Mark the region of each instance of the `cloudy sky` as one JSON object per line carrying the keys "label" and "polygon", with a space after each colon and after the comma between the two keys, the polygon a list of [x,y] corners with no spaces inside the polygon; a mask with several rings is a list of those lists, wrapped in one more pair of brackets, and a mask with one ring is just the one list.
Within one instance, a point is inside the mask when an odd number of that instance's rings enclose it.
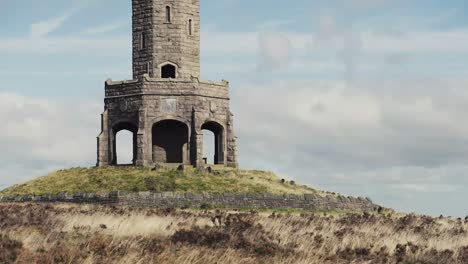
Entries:
{"label": "cloudy sky", "polygon": [[[468,44],[468,6],[464,0],[290,0],[202,0],[202,78],[210,80],[228,79],[231,83],[232,108],[235,114],[241,167],[272,170],[283,176],[318,188],[359,196],[370,196],[375,202],[407,212],[461,216],[468,214]],[[131,0],[0,0],[0,109],[0,189],[27,180],[55,169],[77,166],[91,166],[95,164],[96,143],[103,104],[104,79],[118,80],[131,78]]]}

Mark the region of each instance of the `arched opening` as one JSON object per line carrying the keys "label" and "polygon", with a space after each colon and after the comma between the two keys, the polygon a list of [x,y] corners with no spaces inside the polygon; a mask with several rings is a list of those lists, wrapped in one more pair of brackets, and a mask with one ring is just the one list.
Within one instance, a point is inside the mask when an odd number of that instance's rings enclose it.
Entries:
{"label": "arched opening", "polygon": [[170,64],[167,64],[161,67],[161,77],[164,78],[171,78],[175,79],[176,77],[176,68],[175,66]]}
{"label": "arched opening", "polygon": [[157,123],[153,126],[152,131],[153,161],[156,163],[185,163],[187,160],[188,136],[189,134],[187,125],[179,121],[173,120],[165,120]]}
{"label": "arched opening", "polygon": [[122,130],[116,134],[116,142],[117,142],[115,151],[116,153],[116,164],[125,165],[133,164],[134,163],[133,142],[133,133],[127,130]]}
{"label": "arched opening", "polygon": [[135,165],[137,157],[137,133],[138,129],[136,125],[128,122],[124,122],[116,125],[113,129],[113,154],[112,165]]}
{"label": "arched opening", "polygon": [[203,158],[206,162],[206,164],[215,164],[215,137],[214,133],[208,130],[203,130]]}
{"label": "arched opening", "polygon": [[[204,135],[203,154],[206,155],[211,155],[211,157],[207,156],[203,156],[210,162],[213,161],[213,164],[224,164],[224,130],[222,126],[218,123],[210,121],[202,125],[203,135]],[[211,143],[210,141],[211,138]]]}

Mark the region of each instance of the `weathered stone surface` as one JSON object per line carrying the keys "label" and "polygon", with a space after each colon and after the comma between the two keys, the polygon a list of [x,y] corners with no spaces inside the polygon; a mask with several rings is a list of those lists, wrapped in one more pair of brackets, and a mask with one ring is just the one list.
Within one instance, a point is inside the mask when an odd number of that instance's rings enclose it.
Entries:
{"label": "weathered stone surface", "polygon": [[98,146],[98,166],[114,165],[118,163],[116,152],[116,134],[122,130],[128,130],[134,134],[133,164],[140,166],[154,166],[158,164],[172,163],[190,165],[200,167],[205,165],[203,154],[203,129],[210,130],[215,134],[215,164],[233,167],[237,167],[237,139],[234,134],[233,115],[230,110],[229,101],[229,83],[224,80],[220,82],[200,81],[200,0],[182,0],[174,1],[152,0],[133,0],[133,80],[119,81],[106,80],[105,85],[105,110],[102,116],[102,131],[97,140]]}
{"label": "weathered stone surface", "polygon": [[7,196],[0,196],[0,202],[18,202],[16,203],[31,202],[64,203],[108,204],[132,206],[138,207],[163,208],[169,207],[182,208],[187,206],[194,207],[198,207],[205,205],[219,206],[225,208],[269,208],[273,209],[286,208],[304,209],[311,210],[344,210],[373,211],[380,207],[367,199],[344,199],[333,196],[328,196],[324,197],[315,195],[311,201],[304,198],[310,195],[291,195],[257,194],[208,193],[202,194],[165,192],[161,193],[143,192],[131,194],[127,194],[122,192],[113,192],[108,194],[77,194],[72,196],[67,194],[32,196],[34,195],[9,197]]}

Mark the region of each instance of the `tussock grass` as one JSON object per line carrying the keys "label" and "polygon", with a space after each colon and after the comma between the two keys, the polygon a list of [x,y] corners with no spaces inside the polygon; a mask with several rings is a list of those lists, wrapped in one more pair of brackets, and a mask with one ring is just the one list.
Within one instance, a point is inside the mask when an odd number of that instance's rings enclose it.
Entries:
{"label": "tussock grass", "polygon": [[319,213],[268,213],[228,211],[203,211],[162,209],[158,210],[123,207],[109,207],[89,205],[31,204],[0,204],[0,262],[11,263],[179,263],[202,263],[206,264],[225,263],[264,264],[305,263],[337,264],[352,263],[402,263],[461,264],[468,263],[468,219],[433,218],[428,216],[406,215],[387,212],[381,214],[355,213],[331,214]]}
{"label": "tussock grass", "polygon": [[283,183],[273,172],[224,169],[217,169],[210,173],[194,169],[183,171],[164,169],[154,171],[149,168],[121,167],[94,167],[92,168],[75,168],[57,171],[47,175],[22,184],[15,185],[0,192],[0,195],[33,195],[68,193],[72,194],[79,193],[104,193],[114,191],[136,192],[145,191],[166,192],[164,191],[201,193],[205,192],[220,193],[263,193],[288,194],[321,193],[313,189],[305,186],[300,186],[287,182]]}

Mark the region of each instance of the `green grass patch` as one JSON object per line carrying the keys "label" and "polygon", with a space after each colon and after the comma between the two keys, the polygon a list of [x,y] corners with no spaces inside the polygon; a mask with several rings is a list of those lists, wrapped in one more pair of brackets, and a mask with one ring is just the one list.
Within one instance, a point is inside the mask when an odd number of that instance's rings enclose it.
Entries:
{"label": "green grass patch", "polygon": [[154,171],[149,168],[123,167],[94,167],[92,168],[75,168],[57,171],[50,174],[25,183],[12,186],[0,192],[0,195],[35,195],[67,193],[71,194],[80,193],[105,193],[113,191],[138,192],[142,191],[165,192],[220,193],[260,193],[289,194],[322,193],[309,187],[292,184],[287,182],[283,183],[273,172],[223,169],[215,170],[211,173],[194,169],[183,171],[164,169]]}

